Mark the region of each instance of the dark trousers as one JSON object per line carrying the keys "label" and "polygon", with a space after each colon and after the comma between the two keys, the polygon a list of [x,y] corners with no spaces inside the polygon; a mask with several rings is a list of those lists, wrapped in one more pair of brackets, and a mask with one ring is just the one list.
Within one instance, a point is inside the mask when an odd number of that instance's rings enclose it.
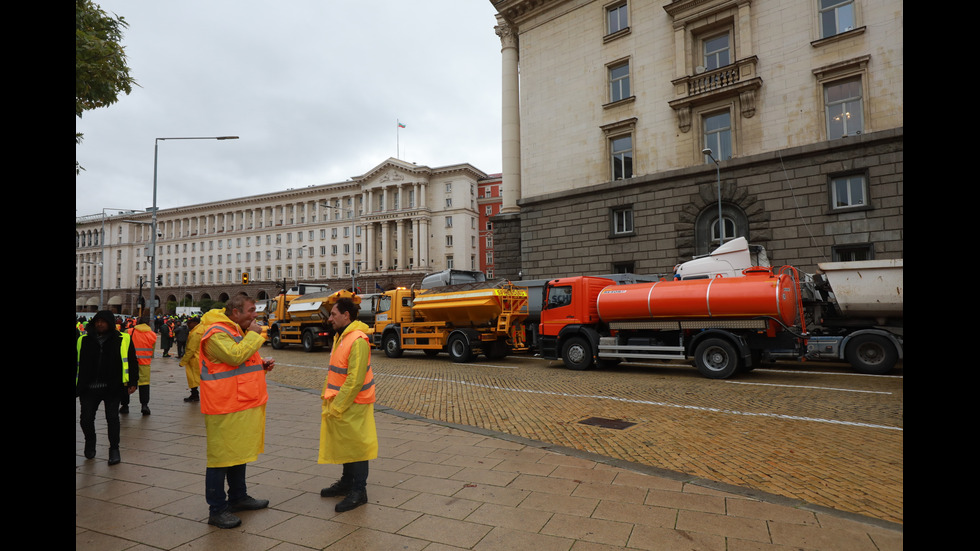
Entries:
{"label": "dark trousers", "polygon": [[80,407],[80,425],[86,441],[96,441],[95,418],[100,404],[104,403],[104,412],[107,425],[108,439],[110,448],[118,448],[120,441],[120,422],[119,413],[120,399],[123,394],[128,395],[125,390],[117,386],[112,385],[98,389],[88,389],[79,395]]}
{"label": "dark trousers", "polygon": [[343,464],[342,480],[351,482],[353,490],[358,490],[362,491],[366,490],[366,483],[368,476],[368,461],[362,461],[358,462],[348,463]]}
{"label": "dark trousers", "polygon": [[[228,467],[206,468],[206,499],[211,514],[219,514],[228,508],[228,503],[243,499],[247,496],[245,477],[246,465],[242,464]],[[228,493],[225,492],[225,480],[228,484]]]}
{"label": "dark trousers", "polygon": [[[143,405],[148,405],[149,397],[150,385],[139,385],[138,388],[140,404]],[[130,395],[124,391],[121,398],[121,404],[127,406],[130,404]]]}

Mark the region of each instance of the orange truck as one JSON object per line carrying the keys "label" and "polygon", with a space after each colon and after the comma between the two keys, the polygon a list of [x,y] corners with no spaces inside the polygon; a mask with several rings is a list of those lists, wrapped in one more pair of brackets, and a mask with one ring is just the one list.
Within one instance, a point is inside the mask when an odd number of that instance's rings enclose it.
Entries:
{"label": "orange truck", "polygon": [[816,275],[801,275],[793,268],[752,267],[736,270],[729,275],[620,285],[608,278],[588,276],[557,278],[546,283],[537,344],[543,358],[562,360],[568,369],[578,370],[625,361],[690,360],[705,378],[724,379],[759,366],[762,361],[808,359],[846,361],[861,373],[888,374],[903,355],[903,301],[902,260],[822,263]]}

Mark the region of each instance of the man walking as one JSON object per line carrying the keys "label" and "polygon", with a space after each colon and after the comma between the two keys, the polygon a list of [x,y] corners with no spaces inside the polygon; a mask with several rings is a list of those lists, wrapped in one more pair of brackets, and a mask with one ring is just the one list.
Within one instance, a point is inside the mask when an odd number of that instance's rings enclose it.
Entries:
{"label": "man walking", "polygon": [[135,370],[138,362],[136,352],[129,335],[116,331],[114,317],[110,311],[99,311],[87,326],[87,333],[76,340],[76,396],[80,402],[80,426],[85,438],[84,454],[87,460],[95,457],[96,445],[95,416],[100,403],[104,403],[109,445],[109,466],[121,462],[119,447],[120,433],[119,405],[122,394],[135,392],[137,387],[137,376],[129,370]]}
{"label": "man walking", "polygon": [[[261,358],[258,352],[265,341],[261,334],[261,328],[255,321],[256,311],[255,300],[238,294],[227,302],[224,310],[214,309],[203,315],[202,323],[205,327],[200,344],[201,367],[200,404],[205,417],[207,441],[206,500],[209,506],[209,524],[224,528],[232,528],[242,523],[232,512],[260,509],[268,507],[268,500],[257,500],[247,495],[245,468],[247,463],[255,460],[264,450],[265,417],[268,398],[265,373],[273,369],[275,360]],[[225,480],[229,489],[225,493]]]}
{"label": "man walking", "polygon": [[[138,389],[142,415],[151,415],[148,406],[150,392],[150,378],[151,364],[157,339],[157,335],[149,325],[149,316],[139,319],[140,323],[126,332],[131,335],[133,346],[135,347],[138,360]],[[129,414],[130,396],[124,393],[121,400],[122,405],[119,413]]]}
{"label": "man walking", "polygon": [[337,299],[328,320],[336,332],[330,357],[328,373],[322,394],[320,443],[318,459],[319,464],[343,464],[342,478],[331,486],[321,490],[321,497],[346,497],[335,506],[335,512],[345,512],[367,503],[366,484],[368,473],[368,461],[378,457],[378,445],[374,414],[375,391],[368,336],[364,333],[368,326],[357,319],[358,306],[351,298]]}

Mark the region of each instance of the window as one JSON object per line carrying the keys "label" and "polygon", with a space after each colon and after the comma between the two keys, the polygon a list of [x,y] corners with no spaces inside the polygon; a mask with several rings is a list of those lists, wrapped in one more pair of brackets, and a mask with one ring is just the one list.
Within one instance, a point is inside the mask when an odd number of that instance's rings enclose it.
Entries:
{"label": "window", "polygon": [[[732,158],[732,139],[731,116],[729,111],[722,112],[703,116],[705,148],[710,149],[715,160],[724,160]],[[707,156],[705,156],[705,162],[709,163],[713,161]]]}
{"label": "window", "polygon": [[703,67],[708,71],[729,65],[731,62],[730,36],[727,31],[726,33],[705,38],[702,42],[703,60]]}
{"label": "window", "polygon": [[851,30],[855,27],[854,7],[853,0],[819,0],[819,5],[818,12],[820,23],[820,35],[822,39]]}
{"label": "window", "polygon": [[452,227],[452,216],[446,216],[445,219],[446,224],[445,227],[450,228],[448,227]]}
{"label": "window", "polygon": [[623,2],[606,7],[606,12],[607,34],[613,34],[628,28],[628,23],[627,2]]}
{"label": "window", "polygon": [[451,235],[447,235],[446,238],[446,247],[452,247],[453,245],[453,236]]}
{"label": "window", "polygon": [[631,97],[629,62],[627,61],[613,65],[608,68],[610,90],[609,101],[614,102]]}
{"label": "window", "polygon": [[[724,217],[722,218],[724,225],[724,239],[726,242],[731,240],[736,237],[736,224],[734,219],[729,217]],[[716,217],[711,226],[711,241],[721,244],[721,235],[719,235],[719,227],[718,220]]]}
{"label": "window", "polygon": [[860,134],[863,129],[862,83],[860,78],[853,78],[828,84],[824,88],[827,123],[828,139],[833,139]]}
{"label": "window", "polygon": [[612,178],[615,180],[619,180],[632,177],[633,153],[632,138],[631,134],[610,139],[611,166]]}
{"label": "window", "polygon": [[830,182],[831,206],[834,209],[844,209],[868,206],[868,202],[866,184],[866,178],[863,174],[833,177]]}
{"label": "window", "polygon": [[632,207],[620,207],[612,211],[612,232],[614,236],[634,235],[633,211]]}
{"label": "window", "polygon": [[839,262],[850,261],[874,260],[874,248],[872,244],[864,244],[836,245],[832,247],[832,255],[833,261]]}

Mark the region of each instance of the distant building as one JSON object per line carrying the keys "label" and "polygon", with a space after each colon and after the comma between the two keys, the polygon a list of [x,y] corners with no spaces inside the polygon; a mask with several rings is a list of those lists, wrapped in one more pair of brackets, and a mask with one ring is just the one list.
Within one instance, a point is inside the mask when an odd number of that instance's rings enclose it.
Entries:
{"label": "distant building", "polygon": [[492,218],[499,214],[502,202],[500,186],[501,182],[501,173],[490,175],[478,182],[478,195],[477,204],[479,216],[478,226],[479,232],[479,248],[480,268],[490,280],[495,277],[494,247],[493,225]]}
{"label": "distant building", "polygon": [[839,0],[489,0],[498,11],[496,31],[502,43],[502,214],[495,219],[495,262],[499,276],[534,278],[627,270],[643,273],[668,273],[675,264],[718,247],[722,237],[746,236],[750,243],[765,246],[771,261],[811,270],[820,261],[903,257],[903,108],[903,3],[895,1]]}
{"label": "distant building", "polygon": [[99,214],[76,219],[76,311],[95,310],[102,295],[105,305],[126,314],[135,312],[140,291],[147,298],[153,258],[160,281],[156,290],[161,306],[173,302],[190,305],[205,299],[219,302],[241,292],[258,299],[275,295],[279,284],[293,285],[297,282],[323,283],[339,289],[351,287],[351,270],[360,293],[368,293],[420,281],[424,274],[449,268],[479,270],[479,243],[483,236],[478,227],[478,184],[488,176],[468,163],[431,168],[390,158],[362,175],[345,181],[222,201],[159,210],[156,254],[151,249],[151,212],[126,213],[104,218]]}

